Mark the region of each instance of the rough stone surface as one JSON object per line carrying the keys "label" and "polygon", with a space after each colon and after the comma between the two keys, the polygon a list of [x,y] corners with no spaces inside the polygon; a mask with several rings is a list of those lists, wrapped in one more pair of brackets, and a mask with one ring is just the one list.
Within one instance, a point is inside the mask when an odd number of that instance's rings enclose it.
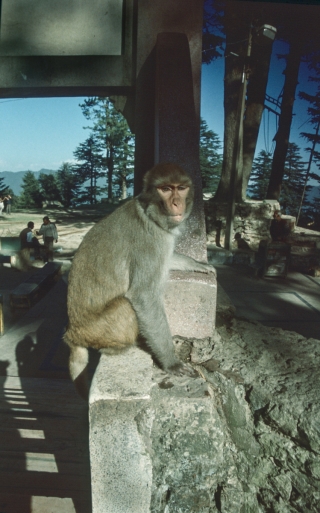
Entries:
{"label": "rough stone surface", "polygon": [[153,374],[156,383],[153,388],[152,397],[155,408],[155,416],[152,429],[153,465],[153,475],[151,512],[171,512],[218,511],[214,508],[214,493],[218,486],[220,477],[220,470],[223,464],[225,438],[224,431],[224,424],[221,419],[209,391],[207,383],[201,378],[192,380],[185,378],[175,378]]}
{"label": "rough stone surface", "polygon": [[312,339],[308,340],[295,333],[234,319],[230,327],[218,328],[221,339],[216,342],[213,352],[213,359],[204,364],[204,376],[213,385],[220,398],[224,417],[233,445],[232,456],[235,466],[231,469],[234,481],[237,485],[238,504],[230,507],[231,489],[227,480],[220,481],[221,493],[221,512],[259,511],[264,512],[318,512],[320,495],[319,453],[320,445],[319,380],[320,346],[319,341]]}

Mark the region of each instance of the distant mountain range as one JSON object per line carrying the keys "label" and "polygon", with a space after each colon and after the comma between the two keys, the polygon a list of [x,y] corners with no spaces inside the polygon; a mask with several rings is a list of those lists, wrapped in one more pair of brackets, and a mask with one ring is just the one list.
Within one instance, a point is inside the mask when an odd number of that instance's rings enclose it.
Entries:
{"label": "distant mountain range", "polygon": [[[22,181],[24,174],[28,171],[22,171],[14,172],[8,171],[0,172],[0,178],[4,178],[3,183],[5,187],[11,188],[15,195],[21,195],[21,189]],[[36,178],[39,178],[40,173],[47,174],[54,174],[57,170],[42,169],[39,171],[33,172]]]}
{"label": "distant mountain range", "polygon": [[[22,181],[24,174],[28,171],[22,171],[14,172],[8,171],[0,172],[0,178],[4,178],[3,184],[8,187],[12,189],[15,195],[21,195],[21,189]],[[314,197],[320,196],[320,186],[312,186],[311,190],[307,194],[309,202],[312,201]],[[53,174],[57,172],[57,170],[42,169],[39,171],[33,172],[37,179],[41,173],[46,174]],[[103,178],[99,184],[101,186],[105,185],[105,178]]]}

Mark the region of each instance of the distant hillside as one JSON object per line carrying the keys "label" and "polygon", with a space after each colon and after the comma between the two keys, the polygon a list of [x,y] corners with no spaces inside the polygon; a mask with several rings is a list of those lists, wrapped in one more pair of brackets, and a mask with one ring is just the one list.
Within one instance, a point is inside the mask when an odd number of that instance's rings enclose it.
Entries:
{"label": "distant hillside", "polygon": [[[0,172],[0,178],[4,178],[3,184],[8,187],[12,189],[15,195],[21,195],[21,189],[22,181],[24,174],[28,171],[22,171],[14,172],[8,171]],[[40,173],[47,174],[54,174],[57,170],[42,169],[39,171],[33,172],[36,178],[39,178]]]}

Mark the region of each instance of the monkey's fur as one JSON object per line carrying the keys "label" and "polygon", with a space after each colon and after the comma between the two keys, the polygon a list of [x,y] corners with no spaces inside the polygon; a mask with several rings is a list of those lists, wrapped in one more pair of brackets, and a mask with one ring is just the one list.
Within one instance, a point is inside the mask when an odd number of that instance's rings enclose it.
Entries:
{"label": "monkey's fur", "polygon": [[[138,335],[142,337],[164,370],[177,374],[194,374],[193,369],[180,361],[175,355],[171,335],[164,308],[164,288],[170,269],[206,272],[214,272],[213,268],[180,254],[174,253],[175,238],[180,234],[183,223],[191,212],[193,201],[193,187],[189,176],[176,164],[159,164],[145,174],[143,191],[140,195],[124,204],[109,216],[104,218],[88,232],[75,255],[69,277],[68,294],[68,308],[69,324],[64,338],[71,350],[69,363],[71,376],[79,392],[83,397],[87,396],[85,372],[88,361],[88,347],[112,351],[124,349],[136,343]],[[165,201],[162,196],[171,194],[170,199]]]}

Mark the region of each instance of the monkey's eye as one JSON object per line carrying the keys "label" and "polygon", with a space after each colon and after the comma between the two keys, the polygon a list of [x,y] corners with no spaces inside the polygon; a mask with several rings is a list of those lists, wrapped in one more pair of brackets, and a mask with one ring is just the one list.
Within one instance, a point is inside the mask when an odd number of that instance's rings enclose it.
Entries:
{"label": "monkey's eye", "polygon": [[185,186],[181,185],[177,187],[177,189],[183,191],[181,190],[186,190],[187,188],[187,186]]}
{"label": "monkey's eye", "polygon": [[171,188],[168,186],[163,186],[159,188],[162,192],[166,192],[171,191]]}

